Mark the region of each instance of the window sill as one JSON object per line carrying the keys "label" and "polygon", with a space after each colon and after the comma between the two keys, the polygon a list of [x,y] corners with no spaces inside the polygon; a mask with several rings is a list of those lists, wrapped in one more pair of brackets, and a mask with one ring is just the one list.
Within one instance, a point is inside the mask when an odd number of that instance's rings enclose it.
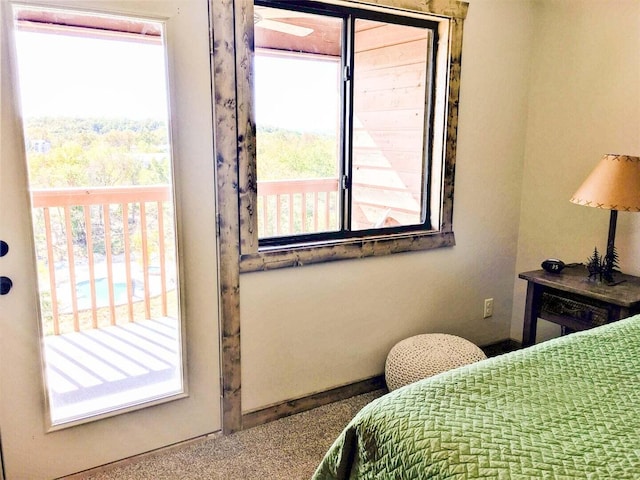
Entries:
{"label": "window sill", "polygon": [[380,256],[404,252],[427,250],[444,247],[450,247],[455,245],[454,232],[430,231],[418,233],[414,232],[391,235],[324,242],[299,244],[264,248],[255,253],[241,255],[239,272],[243,273],[301,266],[332,261]]}

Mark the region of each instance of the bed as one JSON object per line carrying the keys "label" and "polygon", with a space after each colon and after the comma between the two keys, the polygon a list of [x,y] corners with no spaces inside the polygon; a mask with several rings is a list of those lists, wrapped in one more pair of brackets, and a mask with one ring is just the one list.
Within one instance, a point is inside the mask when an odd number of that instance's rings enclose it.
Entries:
{"label": "bed", "polygon": [[520,479],[542,478],[565,479],[640,479],[640,315],[608,325],[562,337],[521,350],[463,367],[414,383],[385,395],[363,408],[338,437],[315,472],[313,480],[346,479]]}

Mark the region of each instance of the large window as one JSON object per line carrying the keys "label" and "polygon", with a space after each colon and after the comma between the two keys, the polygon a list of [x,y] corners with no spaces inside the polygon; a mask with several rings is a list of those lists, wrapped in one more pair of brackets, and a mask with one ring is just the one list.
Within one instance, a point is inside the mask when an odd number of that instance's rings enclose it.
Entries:
{"label": "large window", "polygon": [[452,69],[452,51],[460,46],[451,40],[453,23],[449,19],[418,13],[378,7],[365,9],[349,2],[331,3],[303,1],[256,1],[254,8],[254,43],[252,104],[255,117],[255,146],[241,161],[250,164],[241,171],[255,172],[256,182],[248,184],[248,195],[241,196],[241,237],[244,271],[344,258],[453,245],[452,217],[453,167],[455,159],[455,114],[451,100],[457,101],[457,78],[453,92],[451,88],[451,71],[459,75],[459,57],[456,70]]}

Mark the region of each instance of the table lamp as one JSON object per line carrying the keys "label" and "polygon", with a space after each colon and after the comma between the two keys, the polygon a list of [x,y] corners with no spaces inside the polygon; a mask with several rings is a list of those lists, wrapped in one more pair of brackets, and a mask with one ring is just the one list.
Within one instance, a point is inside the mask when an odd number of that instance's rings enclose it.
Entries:
{"label": "table lamp", "polygon": [[614,256],[615,233],[618,211],[640,212],[640,157],[634,156],[606,154],[575,193],[570,201],[575,204],[610,210],[610,217],[606,259],[613,260]]}

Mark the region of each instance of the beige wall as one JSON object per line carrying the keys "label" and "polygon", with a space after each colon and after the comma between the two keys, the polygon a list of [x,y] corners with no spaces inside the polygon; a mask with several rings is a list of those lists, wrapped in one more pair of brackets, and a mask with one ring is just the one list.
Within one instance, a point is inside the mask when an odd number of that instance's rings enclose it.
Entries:
{"label": "beige wall", "polygon": [[[557,257],[567,262],[585,262],[596,245],[602,252],[606,247],[609,212],[570,204],[569,199],[604,153],[640,155],[640,3],[636,0],[610,2],[590,0],[545,0],[535,3],[536,21],[533,48],[526,149],[516,272],[539,268],[541,261],[548,257]],[[616,243],[622,270],[632,274],[640,274],[640,214],[619,213]],[[516,279],[511,337],[520,340],[526,283]],[[558,327],[542,321],[537,338],[542,339],[559,334]]]}
{"label": "beige wall", "polygon": [[[453,248],[323,264],[275,271],[243,274],[241,280],[242,402],[246,411],[363,379],[383,372],[386,355],[395,342],[414,334],[426,332],[445,332],[460,335],[482,345],[510,337],[513,291],[525,140],[531,40],[533,25],[531,2],[525,1],[472,0],[465,26],[459,124],[454,223],[457,245]],[[492,319],[482,319],[483,299],[495,298],[495,310]]]}

